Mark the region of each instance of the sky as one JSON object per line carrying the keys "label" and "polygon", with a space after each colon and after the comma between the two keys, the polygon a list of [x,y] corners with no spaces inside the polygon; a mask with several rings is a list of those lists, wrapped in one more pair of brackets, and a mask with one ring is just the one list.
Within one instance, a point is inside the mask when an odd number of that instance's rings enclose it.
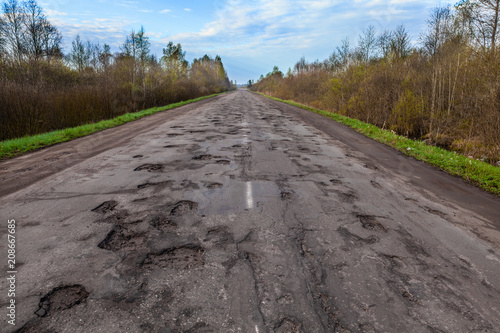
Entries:
{"label": "sky", "polygon": [[432,8],[449,4],[438,0],[208,0],[186,0],[180,1],[162,0],[77,0],[38,0],[49,19],[63,34],[65,52],[69,51],[72,41],[78,33],[83,40],[109,44],[114,52],[118,52],[128,33],[133,29],[137,31],[143,26],[150,39],[152,52],[160,58],[163,49],[170,41],[181,44],[189,62],[206,54],[213,56],[220,55],[231,80],[244,83],[251,79],[257,80],[260,76],[269,72],[277,65],[284,73],[302,57],[309,61],[326,59],[347,36],[354,47],[366,26],[373,25],[378,33],[395,28],[403,23],[410,34],[414,44],[418,43],[420,34],[425,28],[425,22]]}

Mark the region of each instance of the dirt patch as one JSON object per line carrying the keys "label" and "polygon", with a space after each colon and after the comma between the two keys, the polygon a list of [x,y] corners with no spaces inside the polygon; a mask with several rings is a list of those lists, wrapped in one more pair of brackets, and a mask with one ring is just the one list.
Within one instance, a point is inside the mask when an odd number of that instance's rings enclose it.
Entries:
{"label": "dirt patch", "polygon": [[136,171],[141,171],[145,170],[149,172],[160,172],[162,171],[164,166],[161,164],[144,164],[133,170]]}
{"label": "dirt patch", "polygon": [[177,202],[171,210],[170,215],[173,216],[179,216],[184,215],[198,209],[198,204],[195,202],[187,200],[184,200],[182,201]]}
{"label": "dirt patch", "polygon": [[379,222],[377,220],[375,216],[367,215],[360,215],[362,214],[358,215],[357,216],[362,224],[363,228],[371,230],[387,232],[387,229]]}
{"label": "dirt patch", "polygon": [[147,268],[153,266],[165,268],[171,268],[183,270],[204,266],[204,262],[202,257],[204,253],[204,249],[202,247],[195,245],[184,245],[186,246],[168,248],[158,253],[149,253],[142,264],[142,266]]}
{"label": "dirt patch", "polygon": [[114,209],[118,204],[118,202],[113,200],[109,200],[111,201],[106,201],[104,202],[100,205],[93,209],[91,211],[103,214],[104,214],[108,212],[113,211]]}
{"label": "dirt patch", "polygon": [[117,225],[115,225],[112,229],[107,235],[105,239],[101,241],[98,245],[99,248],[109,250],[114,252],[122,250],[133,250],[141,246],[144,241],[144,236],[140,234],[135,233],[127,228]]}
{"label": "dirt patch", "polygon": [[42,317],[71,308],[78,304],[85,302],[89,295],[89,294],[82,285],[72,285],[70,286],[66,286],[58,287],[54,289],[43,297],[41,299],[39,305],[39,309],[35,313],[37,316]]}

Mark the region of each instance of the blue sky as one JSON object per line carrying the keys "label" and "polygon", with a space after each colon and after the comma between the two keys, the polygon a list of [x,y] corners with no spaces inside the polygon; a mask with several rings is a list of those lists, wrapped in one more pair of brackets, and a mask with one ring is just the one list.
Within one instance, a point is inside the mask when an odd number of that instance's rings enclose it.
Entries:
{"label": "blue sky", "polygon": [[51,21],[64,35],[64,45],[67,51],[77,33],[85,40],[110,44],[113,51],[117,51],[131,29],[139,30],[142,24],[152,43],[152,52],[159,56],[168,42],[181,43],[189,61],[206,53],[212,56],[220,55],[231,79],[242,83],[270,72],[275,64],[284,72],[303,56],[309,61],[326,59],[346,36],[354,45],[359,36],[368,25],[374,25],[378,33],[388,29],[393,29],[403,22],[416,44],[431,8],[447,3],[434,0],[280,0],[197,0],[172,1],[146,0],[141,1],[127,0],[38,0]]}

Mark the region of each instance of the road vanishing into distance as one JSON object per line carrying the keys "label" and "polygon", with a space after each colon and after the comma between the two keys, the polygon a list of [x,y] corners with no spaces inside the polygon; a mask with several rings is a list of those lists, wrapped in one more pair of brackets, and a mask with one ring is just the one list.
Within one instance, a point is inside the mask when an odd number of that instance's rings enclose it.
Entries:
{"label": "road vanishing into distance", "polygon": [[371,140],[325,117],[240,90],[144,118],[138,121],[0,163],[0,204],[3,274],[7,276],[7,219],[16,220],[16,327],[7,323],[9,279],[0,279],[2,321],[0,332],[254,332],[500,332],[500,199]]}

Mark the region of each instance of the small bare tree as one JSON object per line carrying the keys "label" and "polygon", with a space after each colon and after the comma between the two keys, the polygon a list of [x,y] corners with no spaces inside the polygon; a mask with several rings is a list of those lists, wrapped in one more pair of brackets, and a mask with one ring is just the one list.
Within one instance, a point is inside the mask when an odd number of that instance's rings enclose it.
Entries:
{"label": "small bare tree", "polygon": [[19,64],[22,63],[24,51],[23,34],[24,36],[23,27],[23,11],[18,1],[16,0],[8,0],[2,5],[3,17],[0,28],[5,39],[5,51],[11,58]]}
{"label": "small bare tree", "polygon": [[374,53],[376,47],[377,41],[375,30],[375,28],[373,25],[369,25],[366,29],[363,30],[363,34],[359,36],[358,48],[361,55],[362,61],[367,62],[371,59]]}
{"label": "small bare tree", "polygon": [[405,58],[410,54],[411,50],[410,41],[410,37],[406,29],[402,23],[396,29],[391,36],[390,45],[391,53],[397,58]]}
{"label": "small bare tree", "polygon": [[453,28],[452,25],[452,18],[451,11],[449,7],[437,7],[432,9],[429,17],[426,21],[427,23],[427,31],[421,35],[420,39],[426,52],[431,56],[436,54],[440,48],[451,36]]}

